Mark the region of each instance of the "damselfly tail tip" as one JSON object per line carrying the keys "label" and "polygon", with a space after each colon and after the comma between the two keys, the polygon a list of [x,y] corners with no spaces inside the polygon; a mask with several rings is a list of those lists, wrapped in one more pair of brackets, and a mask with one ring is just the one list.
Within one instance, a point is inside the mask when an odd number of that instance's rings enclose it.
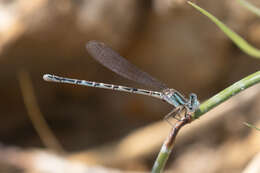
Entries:
{"label": "damselfly tail tip", "polygon": [[99,46],[104,46],[104,43],[94,40],[90,40],[92,41],[88,41],[86,44],[86,49],[89,51],[93,50],[93,48],[97,48]]}
{"label": "damselfly tail tip", "polygon": [[54,81],[51,79],[53,79],[53,75],[49,74],[44,74],[43,77],[44,80],[50,82]]}

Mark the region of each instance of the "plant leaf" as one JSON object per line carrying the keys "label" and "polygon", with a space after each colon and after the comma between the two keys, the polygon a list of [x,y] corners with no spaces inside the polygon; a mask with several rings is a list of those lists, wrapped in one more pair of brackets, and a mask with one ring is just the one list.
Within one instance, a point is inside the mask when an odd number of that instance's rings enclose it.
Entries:
{"label": "plant leaf", "polygon": [[260,59],[260,50],[252,46],[246,41],[241,37],[229,28],[227,26],[214,16],[208,12],[197,5],[189,1],[188,2],[189,4],[206,16],[220,28],[235,44],[243,51],[249,55],[253,57],[258,58]]}
{"label": "plant leaf", "polygon": [[248,127],[256,129],[256,130],[260,131],[260,128],[258,128],[255,126],[251,124],[244,122],[244,125],[248,126]]}
{"label": "plant leaf", "polygon": [[260,17],[260,9],[248,2],[244,0],[237,0],[239,3],[250,11]]}

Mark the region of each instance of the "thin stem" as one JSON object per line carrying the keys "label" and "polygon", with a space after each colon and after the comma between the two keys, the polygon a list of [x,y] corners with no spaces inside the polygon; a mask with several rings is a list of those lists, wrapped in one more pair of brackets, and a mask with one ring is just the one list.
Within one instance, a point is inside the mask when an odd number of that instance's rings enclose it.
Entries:
{"label": "thin stem", "polygon": [[18,77],[24,102],[26,108],[28,113],[28,116],[32,123],[39,136],[42,141],[48,148],[61,153],[65,153],[63,148],[61,144],[60,144],[58,140],[49,127],[48,124],[44,118],[44,117],[39,108],[36,97],[34,93],[32,82],[29,75],[26,71],[21,71],[18,73]]}
{"label": "thin stem", "polygon": [[196,119],[198,118],[209,111],[210,110],[222,103],[231,97],[248,88],[260,82],[260,71],[258,71],[244,78],[225,89],[220,92],[203,103],[200,106],[192,116],[192,119]]}
{"label": "thin stem", "polygon": [[164,142],[158,155],[151,172],[154,173],[158,173],[162,172],[168,159],[168,158],[170,155],[174,146],[175,140],[177,135],[179,131],[182,127],[190,122],[191,118],[191,116],[186,116],[188,117],[184,117],[182,120],[175,124],[167,138]]}
{"label": "thin stem", "polygon": [[235,83],[209,99],[202,104],[200,106],[196,112],[191,116],[184,117],[182,120],[175,125],[161,148],[161,150],[158,155],[151,172],[154,173],[160,173],[162,172],[164,168],[168,158],[172,151],[176,137],[180,129],[180,128],[194,120],[198,118],[209,111],[210,110],[222,103],[233,96],[246,89],[260,82],[260,71],[259,71],[250,75]]}
{"label": "thin stem", "polygon": [[244,122],[244,125],[248,126],[249,128],[253,128],[259,131],[260,131],[260,128],[258,128],[255,126],[251,124]]}

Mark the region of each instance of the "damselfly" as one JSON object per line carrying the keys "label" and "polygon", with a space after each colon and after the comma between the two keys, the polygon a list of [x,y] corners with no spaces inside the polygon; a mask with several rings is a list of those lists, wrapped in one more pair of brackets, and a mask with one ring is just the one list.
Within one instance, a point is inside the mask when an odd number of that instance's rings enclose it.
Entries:
{"label": "damselfly", "polygon": [[174,106],[173,110],[164,117],[168,122],[168,118],[172,116],[179,115],[183,111],[185,112],[185,116],[189,115],[195,111],[198,107],[200,103],[199,102],[196,94],[192,93],[189,95],[189,99],[187,99],[179,92],[174,89],[169,88],[163,83],[158,80],[147,73],[139,69],[134,65],[129,62],[109,47],[103,43],[95,41],[91,41],[86,44],[87,50],[93,58],[106,67],[119,75],[142,84],[158,88],[161,91],[154,91],[129,87],[118,85],[108,84],[83,80],[67,78],[49,74],[45,74],[43,77],[44,81],[63,83],[73,84],[108,89],[126,92],[145,95],[154,97],[165,101],[170,104]]}

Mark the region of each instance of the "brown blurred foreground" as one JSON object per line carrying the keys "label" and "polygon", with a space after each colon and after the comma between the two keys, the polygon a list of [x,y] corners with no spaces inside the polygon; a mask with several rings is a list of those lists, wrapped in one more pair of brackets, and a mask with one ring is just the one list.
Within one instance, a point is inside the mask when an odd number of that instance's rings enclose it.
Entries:
{"label": "brown blurred foreground", "polygon": [[[245,168],[253,157],[258,154],[260,147],[260,132],[253,129],[244,128],[234,129],[233,126],[239,126],[240,122],[245,118],[240,112],[246,111],[249,107],[240,105],[245,101],[252,103],[259,99],[260,87],[256,86],[240,94],[214,110],[208,113],[209,118],[203,117],[190,125],[189,127],[183,130],[178,138],[174,154],[176,155],[174,162],[170,161],[170,168],[175,172],[190,172],[190,168],[186,166],[187,162],[192,168],[193,172],[224,172],[228,170],[231,172],[238,172]],[[20,148],[1,146],[0,151],[0,162],[3,166],[0,171],[12,172],[12,170],[19,170],[27,172],[47,172],[51,173],[64,172],[120,172],[119,170],[105,168],[100,166],[115,167],[123,169],[145,169],[144,165],[144,161],[150,158],[158,151],[160,146],[169,130],[164,122],[158,122],[139,129],[133,132],[118,142],[113,144],[106,144],[102,147],[98,147],[93,149],[72,154],[55,154],[49,150],[29,149],[23,150]],[[251,106],[254,113],[246,114],[252,118],[256,116],[253,114],[260,113],[259,104]],[[222,131],[222,135],[217,135],[214,130]],[[177,151],[180,147],[184,148],[181,152]],[[227,115],[234,120],[228,120]],[[260,121],[255,125],[260,127]],[[224,126],[223,119],[226,119]]]}

